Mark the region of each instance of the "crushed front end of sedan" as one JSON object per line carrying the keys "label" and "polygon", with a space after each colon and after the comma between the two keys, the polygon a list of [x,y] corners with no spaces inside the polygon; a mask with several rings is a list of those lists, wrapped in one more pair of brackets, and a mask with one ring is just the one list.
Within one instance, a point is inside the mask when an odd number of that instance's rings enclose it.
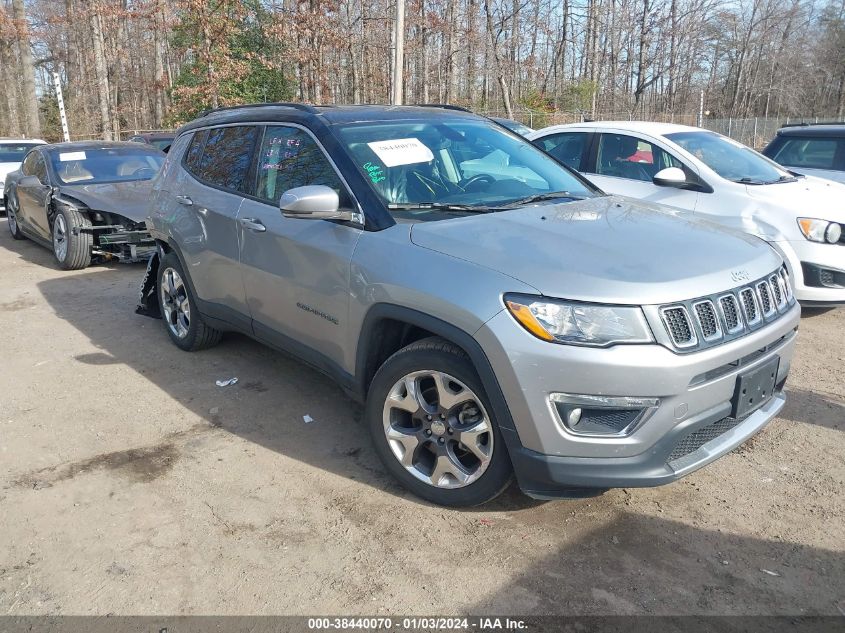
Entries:
{"label": "crushed front end of sedan", "polygon": [[81,269],[94,262],[115,260],[128,263],[146,261],[155,252],[156,246],[144,222],[152,192],[152,183],[166,155],[153,147],[134,143],[88,141],[37,146],[26,155],[19,170],[8,174],[4,195],[9,211],[9,230],[15,239],[27,238],[52,250],[59,266],[67,270]]}

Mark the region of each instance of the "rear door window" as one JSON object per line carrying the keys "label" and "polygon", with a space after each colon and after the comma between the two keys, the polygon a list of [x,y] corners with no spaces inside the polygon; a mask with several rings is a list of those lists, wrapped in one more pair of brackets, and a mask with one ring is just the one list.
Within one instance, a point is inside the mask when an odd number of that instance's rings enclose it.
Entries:
{"label": "rear door window", "polygon": [[837,153],[841,153],[845,144],[845,140],[813,138],[803,138],[787,137],[778,151],[772,158],[777,162],[783,165],[799,168],[806,168],[830,170],[843,169],[837,162]]}
{"label": "rear door window", "polygon": [[[200,157],[195,154],[194,142],[189,149],[185,164],[196,177],[213,186],[240,192],[246,191],[247,177],[251,164],[258,132],[256,126],[230,126],[209,129]],[[197,152],[202,139],[194,138],[197,143]]]}
{"label": "rear door window", "polygon": [[532,142],[559,161],[573,169],[578,170],[582,169],[582,162],[589,140],[589,134],[585,132],[564,132],[560,133],[552,134]]}

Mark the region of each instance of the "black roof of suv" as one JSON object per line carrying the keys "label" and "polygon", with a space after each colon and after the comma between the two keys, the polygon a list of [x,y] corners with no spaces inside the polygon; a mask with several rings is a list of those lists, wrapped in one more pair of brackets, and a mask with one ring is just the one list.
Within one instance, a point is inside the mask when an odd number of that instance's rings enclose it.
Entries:
{"label": "black roof of suv", "polygon": [[433,107],[439,110],[438,116],[462,118],[478,116],[465,109],[455,106],[434,104],[430,105],[397,106],[393,105],[332,105],[318,106],[300,103],[266,103],[224,107],[204,112],[181,128],[178,133],[207,126],[228,123],[266,121],[299,121],[304,123],[329,125],[351,123],[358,121],[396,120],[412,118],[416,115],[423,117],[431,117]]}
{"label": "black roof of suv", "polygon": [[845,138],[845,122],[835,122],[837,123],[797,124],[788,124],[779,129],[777,133],[778,136],[797,136],[807,138]]}

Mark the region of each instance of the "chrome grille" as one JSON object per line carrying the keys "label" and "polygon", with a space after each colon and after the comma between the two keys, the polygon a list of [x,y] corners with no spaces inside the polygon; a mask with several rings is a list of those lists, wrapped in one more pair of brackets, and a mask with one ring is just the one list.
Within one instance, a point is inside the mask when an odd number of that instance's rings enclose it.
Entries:
{"label": "chrome grille", "polygon": [[712,302],[708,300],[694,303],[694,309],[704,340],[709,341],[715,340],[722,337],[721,326]]}
{"label": "chrome grille", "polygon": [[768,318],[776,312],[776,308],[771,295],[771,291],[767,281],[762,281],[757,283],[756,287],[760,301],[762,312],[764,317]]}
{"label": "chrome grille", "polygon": [[676,347],[683,348],[690,347],[696,344],[697,339],[688,314],[686,308],[682,306],[676,306],[662,309],[662,317],[673,343]]}
{"label": "chrome grille", "polygon": [[779,271],[779,275],[783,283],[787,302],[790,302],[793,298],[793,290],[791,284],[791,279],[789,273],[785,267]]}
{"label": "chrome grille", "polygon": [[768,281],[773,293],[775,303],[777,308],[780,310],[784,308],[786,304],[786,302],[782,286],[782,282],[780,276],[776,274],[771,276]]}
{"label": "chrome grille", "polygon": [[733,294],[722,296],[719,301],[726,328],[727,334],[734,334],[743,330],[744,326],[739,310],[739,306],[736,298]]}
{"label": "chrome grille", "polygon": [[714,346],[725,340],[733,340],[776,319],[795,303],[786,268],[782,268],[764,278],[724,293],[663,306],[655,306],[668,334],[669,341],[673,347],[684,352]]}
{"label": "chrome grille", "polygon": [[755,325],[761,320],[754,291],[750,288],[745,288],[740,293],[740,299],[742,304],[744,317],[748,325]]}

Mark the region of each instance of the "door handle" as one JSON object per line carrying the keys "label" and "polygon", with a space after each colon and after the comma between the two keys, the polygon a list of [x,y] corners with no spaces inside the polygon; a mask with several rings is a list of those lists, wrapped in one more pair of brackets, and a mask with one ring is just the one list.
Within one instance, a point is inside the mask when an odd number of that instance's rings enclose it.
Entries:
{"label": "door handle", "polygon": [[239,220],[240,224],[245,228],[257,232],[266,232],[266,227],[259,219],[251,218],[244,218]]}
{"label": "door handle", "polygon": [[192,200],[189,196],[183,195],[177,195],[176,197],[176,201],[180,204],[184,205],[185,206],[190,206],[194,205]]}

